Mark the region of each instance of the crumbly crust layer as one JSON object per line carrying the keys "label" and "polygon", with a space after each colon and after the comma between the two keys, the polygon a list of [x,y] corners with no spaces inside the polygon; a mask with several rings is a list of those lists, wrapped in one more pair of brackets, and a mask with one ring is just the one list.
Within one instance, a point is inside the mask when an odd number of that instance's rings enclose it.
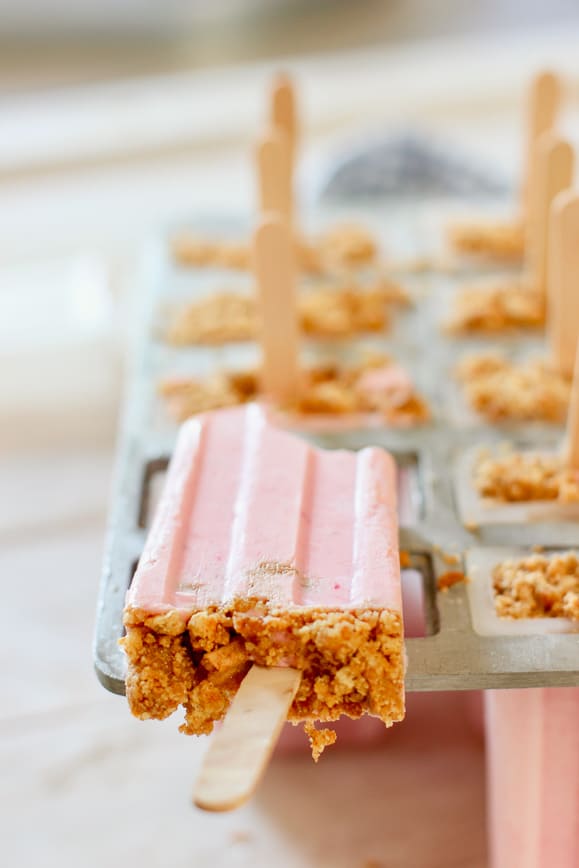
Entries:
{"label": "crumbly crust layer", "polygon": [[483,456],[475,468],[475,488],[482,497],[504,502],[549,501],[558,501],[562,503],[572,503],[579,502],[579,473],[569,468],[561,455],[511,452],[497,457]]}
{"label": "crumbly crust layer", "polygon": [[[306,334],[319,337],[340,338],[360,333],[384,331],[389,325],[389,305],[409,305],[409,296],[398,284],[382,279],[367,287],[351,284],[336,287],[324,286],[302,292],[298,299],[298,308],[301,330]],[[217,345],[235,341],[245,341],[255,339],[258,333],[258,307],[255,297],[230,291],[223,291],[192,303],[179,311],[167,332],[167,339],[171,344],[179,346],[197,344]]]}
{"label": "crumbly crust layer", "polygon": [[461,253],[499,259],[515,260],[523,257],[525,237],[524,223],[518,221],[504,222],[482,222],[473,222],[455,223],[449,228],[448,235],[449,241],[454,250]]}
{"label": "crumbly crust layer", "polygon": [[[223,718],[244,676],[253,663],[265,666],[290,665],[303,671],[301,684],[287,719],[298,722],[335,720],[344,714],[355,719],[367,712],[382,719],[388,726],[404,717],[404,668],[402,622],[399,614],[388,610],[364,610],[332,611],[317,609],[277,610],[257,600],[239,600],[226,607],[214,607],[194,613],[188,618],[176,611],[156,616],[135,608],[125,611],[126,635],[121,641],[128,658],[127,695],[132,713],[142,719],[164,719],[183,705],[186,718],[180,729],[187,734],[209,734],[215,722]],[[332,736],[316,735],[319,744]]]}
{"label": "crumbly crust layer", "polygon": [[[365,372],[388,364],[390,360],[383,355],[373,355],[357,365],[346,368],[335,363],[313,367],[304,371],[299,400],[294,406],[283,407],[279,409],[306,415],[325,414],[331,415],[377,413],[383,417],[385,424],[398,425],[414,425],[426,423],[430,417],[430,411],[425,401],[414,389],[403,399],[391,403],[388,395],[371,394],[358,388],[358,382]],[[171,378],[160,382],[159,391],[166,400],[171,414],[180,422],[198,413],[255,400],[259,397],[259,384],[257,372],[252,371],[238,372],[221,372],[203,380],[191,378]]]}
{"label": "crumbly crust layer", "polygon": [[[311,242],[301,240],[297,250],[301,268],[310,273],[323,273],[358,268],[375,264],[378,254],[378,246],[372,234],[363,227],[353,224],[333,226]],[[181,234],[172,240],[172,255],[176,262],[185,266],[227,268],[243,270],[249,270],[251,266],[251,247],[247,244],[228,241],[215,241],[188,234]]]}
{"label": "crumbly crust layer", "polygon": [[551,556],[535,554],[526,558],[508,560],[497,565],[493,570],[492,577],[496,612],[500,617],[513,619],[524,618],[551,618],[560,617],[579,620],[579,560],[575,551]]}
{"label": "crumbly crust layer", "polygon": [[446,330],[452,334],[465,334],[478,333],[491,334],[516,329],[540,328],[545,322],[545,307],[542,295],[519,281],[490,287],[486,286],[465,287],[456,297],[454,308],[446,325]]}
{"label": "crumbly crust layer", "polygon": [[549,366],[544,360],[534,359],[517,364],[506,359],[497,353],[489,352],[470,355],[463,359],[456,369],[457,379],[463,384],[466,399],[471,408],[493,423],[503,421],[540,421],[552,423],[562,423],[566,417],[571,385],[570,380]]}

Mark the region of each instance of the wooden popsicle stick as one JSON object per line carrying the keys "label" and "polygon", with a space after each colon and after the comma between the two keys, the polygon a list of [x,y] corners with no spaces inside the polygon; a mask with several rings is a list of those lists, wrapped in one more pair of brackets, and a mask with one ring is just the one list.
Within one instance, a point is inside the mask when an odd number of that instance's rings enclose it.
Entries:
{"label": "wooden popsicle stick", "polygon": [[291,224],[293,209],[292,176],[288,141],[286,133],[280,128],[274,128],[266,133],[258,142],[256,154],[259,198],[259,208],[261,213],[270,211],[280,213]]}
{"label": "wooden popsicle stick", "polygon": [[546,297],[547,287],[547,268],[548,242],[551,207],[556,195],[570,187],[573,178],[574,162],[574,152],[570,144],[550,131],[543,134],[537,142],[535,150],[535,179],[527,217],[525,248],[525,272],[528,285]]}
{"label": "wooden popsicle stick", "polygon": [[543,70],[534,77],[531,84],[528,100],[527,121],[522,191],[524,214],[528,212],[533,194],[533,188],[535,177],[534,167],[535,147],[540,137],[554,126],[561,101],[561,81],[552,71]]}
{"label": "wooden popsicle stick", "polygon": [[297,138],[297,114],[295,92],[291,80],[285,74],[279,74],[274,80],[271,92],[271,121],[274,127],[280,127],[287,136],[291,169],[292,173],[296,158]]}
{"label": "wooden popsicle stick", "polygon": [[265,770],[301,681],[301,671],[289,668],[266,668],[254,665],[247,674],[234,698],[221,728],[216,731],[204,760],[194,793],[194,804],[207,811],[226,811],[235,809],[247,801],[254,792]]}
{"label": "wooden popsicle stick", "polygon": [[571,189],[559,194],[554,201],[552,207],[549,234],[548,269],[547,334],[552,363],[563,375],[572,376],[574,368],[577,343],[579,336],[579,194]]}
{"label": "wooden popsicle stick", "polygon": [[579,342],[578,340],[576,351],[573,378],[570,399],[566,428],[565,445],[565,456],[567,464],[572,470],[579,470]]}
{"label": "wooden popsicle stick", "polygon": [[296,281],[295,246],[290,228],[285,220],[278,215],[265,215],[254,235],[254,266],[260,313],[260,342],[262,353],[261,386],[266,397],[283,407],[296,401],[299,391],[299,329],[296,293]]}

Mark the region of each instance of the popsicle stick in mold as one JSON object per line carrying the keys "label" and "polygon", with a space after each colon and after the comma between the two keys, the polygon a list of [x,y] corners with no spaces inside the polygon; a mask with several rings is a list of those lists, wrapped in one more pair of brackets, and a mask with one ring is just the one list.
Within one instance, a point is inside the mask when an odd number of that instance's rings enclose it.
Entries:
{"label": "popsicle stick in mold", "polygon": [[550,353],[553,364],[563,373],[572,376],[574,368],[577,343],[579,336],[579,193],[569,190],[559,194],[553,204],[551,213],[549,234],[548,279],[548,304],[547,331]]}
{"label": "popsicle stick in mold", "polygon": [[298,395],[300,381],[299,358],[299,326],[297,313],[295,249],[291,230],[281,215],[271,214],[264,217],[254,235],[254,264],[260,311],[260,340],[262,355],[261,384],[264,395],[278,406],[282,407],[295,402]]}
{"label": "popsicle stick in mold", "polygon": [[297,135],[298,126],[295,93],[293,85],[288,76],[280,73],[274,80],[271,92],[271,114],[270,119],[273,126],[281,129],[287,137],[290,161],[292,169],[296,159]]}
{"label": "popsicle stick in mold", "polygon": [[542,70],[533,79],[529,90],[527,110],[522,192],[523,204],[523,212],[527,212],[531,206],[530,201],[534,194],[533,189],[536,175],[535,168],[536,148],[542,135],[554,127],[561,102],[561,81],[552,71]]}
{"label": "popsicle stick in mold", "polygon": [[301,681],[301,672],[291,668],[267,668],[254,665],[245,677],[231,704],[222,727],[215,733],[204,759],[201,771],[194,792],[194,802],[199,808],[209,811],[228,811],[239,807],[249,799],[254,792],[265,770]]}
{"label": "popsicle stick in mold", "polygon": [[528,206],[528,218],[526,227],[524,275],[526,284],[546,299],[548,278],[547,270],[550,217],[551,207],[557,195],[570,187],[573,178],[574,154],[570,144],[552,132],[546,132],[538,139],[535,149],[535,178]]}
{"label": "popsicle stick in mold", "polygon": [[265,134],[258,142],[256,154],[260,213],[274,212],[280,214],[290,224],[292,220],[293,212],[292,170],[287,133],[280,127],[274,127]]}

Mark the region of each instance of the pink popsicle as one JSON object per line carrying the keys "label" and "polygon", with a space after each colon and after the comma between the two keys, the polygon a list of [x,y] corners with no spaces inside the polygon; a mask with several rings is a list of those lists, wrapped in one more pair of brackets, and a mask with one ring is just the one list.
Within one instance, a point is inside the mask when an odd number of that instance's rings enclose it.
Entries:
{"label": "pink popsicle", "polygon": [[290,666],[303,670],[302,683],[289,717],[295,720],[335,719],[344,713],[356,718],[369,711],[389,724],[403,716],[402,614],[396,504],[396,469],[391,456],[373,447],[356,453],[320,450],[271,424],[260,406],[248,405],[194,417],[183,425],[159,506],[127,599],[125,648],[129,658],[127,692],[133,711],[140,717],[165,717],[181,704],[185,705],[187,732],[206,732],[225,712],[249,665]]}
{"label": "pink popsicle", "polygon": [[487,691],[485,695],[485,717],[487,752],[487,786],[490,868],[577,868],[579,864],[579,688],[539,689]]}

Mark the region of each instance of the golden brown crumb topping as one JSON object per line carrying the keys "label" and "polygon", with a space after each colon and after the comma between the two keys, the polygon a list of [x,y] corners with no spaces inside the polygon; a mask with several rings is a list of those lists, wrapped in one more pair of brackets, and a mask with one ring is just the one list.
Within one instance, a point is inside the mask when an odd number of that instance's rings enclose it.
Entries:
{"label": "golden brown crumb topping", "polygon": [[335,743],[337,739],[337,733],[331,728],[318,729],[313,721],[309,721],[304,724],[304,730],[309,740],[314,762],[318,761],[325,748]]}
{"label": "golden brown crumb topping", "polygon": [[473,222],[455,223],[449,229],[448,235],[450,244],[457,252],[494,258],[511,260],[521,258],[524,251],[525,232],[523,223],[518,221],[504,222],[484,222]]}
{"label": "golden brown crumb topping", "polygon": [[448,571],[440,575],[437,580],[437,589],[442,592],[446,592],[452,587],[457,584],[468,582],[467,578],[463,572],[454,570],[456,571]]}
{"label": "golden brown crumb topping", "polygon": [[[430,417],[429,407],[411,384],[405,394],[396,393],[395,397],[386,391],[371,391],[360,388],[361,377],[368,371],[394,364],[384,355],[372,355],[356,366],[345,367],[335,363],[313,367],[305,370],[299,400],[295,406],[282,408],[287,411],[305,414],[321,414],[340,415],[352,413],[379,413],[387,424],[400,425],[424,424]],[[179,421],[201,412],[256,400],[259,388],[258,375],[253,371],[237,373],[220,372],[204,380],[192,378],[172,378],[164,380],[159,387],[160,393],[166,400],[172,415]]]}
{"label": "golden brown crumb topping", "polygon": [[557,501],[568,503],[579,501],[579,473],[567,467],[562,456],[533,453],[512,452],[498,457],[483,457],[475,468],[475,488],[481,496],[504,502],[545,501]]}
{"label": "golden brown crumb topping", "polygon": [[[164,719],[183,705],[186,719],[180,730],[189,734],[209,733],[215,722],[224,716],[241,681],[253,663],[263,666],[290,666],[302,670],[302,679],[288,718],[298,722],[335,720],[343,714],[356,718],[367,712],[378,716],[388,725],[404,717],[404,670],[402,624],[399,613],[386,610],[331,611],[316,609],[277,610],[258,600],[239,600],[226,607],[212,607],[192,614],[188,619],[177,611],[155,616],[141,610],[130,609],[125,612],[126,635],[122,643],[128,658],[127,694],[132,713],[140,718]],[[314,737],[313,750],[319,751],[334,738],[322,733]]]}
{"label": "golden brown crumb topping", "polygon": [[542,295],[519,281],[491,287],[467,287],[458,294],[451,316],[446,325],[447,331],[454,334],[483,333],[492,333],[521,328],[537,328],[545,324],[545,307]]}
{"label": "golden brown crumb topping", "polygon": [[558,423],[565,421],[570,393],[570,380],[549,366],[544,360],[536,359],[517,364],[506,359],[499,354],[491,352],[471,355],[462,360],[456,371],[457,377],[464,385],[466,399],[471,408],[492,422],[511,420],[518,421],[540,421]]}
{"label": "golden brown crumb topping", "polygon": [[[323,273],[375,264],[379,250],[372,234],[362,227],[353,224],[333,226],[312,242],[301,241],[298,245],[298,255],[302,270],[314,273]],[[226,241],[218,241],[201,238],[188,233],[183,233],[174,239],[171,246],[174,259],[181,265],[203,267],[209,266],[245,270],[249,270],[251,266],[251,249],[248,244]]]}
{"label": "golden brown crumb topping", "polygon": [[494,569],[492,575],[496,612],[500,617],[513,619],[528,618],[562,617],[575,620],[579,620],[579,561],[575,551],[551,556],[535,554],[525,558],[508,560],[497,565]]}
{"label": "golden brown crumb topping", "polygon": [[[382,331],[389,325],[389,305],[409,305],[409,297],[402,287],[384,278],[365,288],[352,283],[345,286],[315,288],[301,293],[298,299],[298,311],[302,331],[313,336],[324,337],[343,337],[358,333]],[[174,345],[203,344],[217,345],[229,342],[251,340],[257,337],[259,325],[258,307],[255,296],[223,291],[189,304],[178,313],[167,332],[167,340]]]}

